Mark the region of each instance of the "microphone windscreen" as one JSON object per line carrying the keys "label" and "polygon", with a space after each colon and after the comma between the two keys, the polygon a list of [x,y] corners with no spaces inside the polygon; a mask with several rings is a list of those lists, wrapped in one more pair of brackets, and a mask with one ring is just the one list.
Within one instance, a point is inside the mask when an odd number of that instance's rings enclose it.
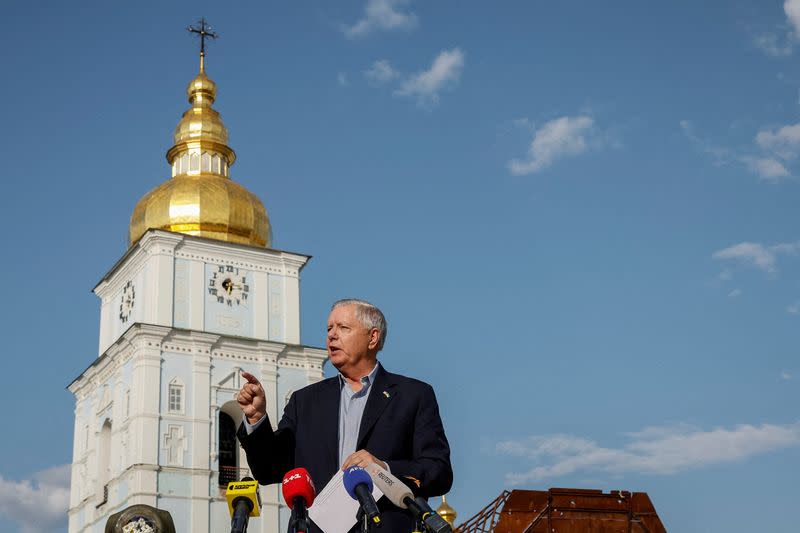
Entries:
{"label": "microphone windscreen", "polygon": [[354,499],[358,499],[355,491],[356,485],[365,484],[369,492],[372,492],[373,488],[373,483],[371,478],[367,472],[361,467],[356,466],[348,468],[344,473],[343,478],[344,486],[349,495]]}
{"label": "microphone windscreen", "polygon": [[291,509],[293,509],[295,497],[301,497],[305,502],[306,507],[311,507],[316,494],[312,479],[305,468],[296,468],[286,473],[282,483],[282,493],[287,506]]}
{"label": "microphone windscreen", "polygon": [[226,492],[226,498],[231,517],[234,515],[235,507],[237,502],[244,499],[248,501],[250,510],[249,516],[254,517],[260,516],[260,497],[258,493],[258,482],[250,478],[244,478],[240,481],[234,481],[229,483]]}
{"label": "microphone windscreen", "polygon": [[402,509],[406,509],[407,505],[404,499],[409,498],[413,499],[414,495],[406,485],[386,470],[375,463],[371,463],[367,468],[367,471],[373,480],[375,484],[387,498],[396,506]]}

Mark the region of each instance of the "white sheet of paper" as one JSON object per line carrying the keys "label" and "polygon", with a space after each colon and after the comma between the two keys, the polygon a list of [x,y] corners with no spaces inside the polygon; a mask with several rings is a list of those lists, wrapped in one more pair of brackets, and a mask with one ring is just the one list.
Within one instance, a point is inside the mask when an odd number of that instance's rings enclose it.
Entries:
{"label": "white sheet of paper", "polygon": [[[358,501],[350,497],[343,484],[343,473],[340,469],[318,495],[315,497],[313,505],[309,508],[309,518],[325,533],[345,533],[356,524],[356,517],[359,507]],[[375,485],[371,493],[376,501],[384,494]]]}

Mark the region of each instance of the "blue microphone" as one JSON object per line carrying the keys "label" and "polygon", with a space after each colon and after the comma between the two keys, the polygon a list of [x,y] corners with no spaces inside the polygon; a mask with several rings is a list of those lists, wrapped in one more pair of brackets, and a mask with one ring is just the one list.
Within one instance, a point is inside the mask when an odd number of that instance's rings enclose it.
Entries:
{"label": "blue microphone", "polygon": [[343,481],[345,489],[352,498],[358,500],[361,508],[368,521],[374,526],[381,526],[381,516],[376,503],[372,495],[373,485],[372,479],[363,467],[354,466],[349,468],[344,472]]}

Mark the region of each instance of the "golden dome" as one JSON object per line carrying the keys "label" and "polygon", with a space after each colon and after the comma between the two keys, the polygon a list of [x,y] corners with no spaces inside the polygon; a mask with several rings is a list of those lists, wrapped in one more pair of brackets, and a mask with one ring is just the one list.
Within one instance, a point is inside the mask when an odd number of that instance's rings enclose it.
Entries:
{"label": "golden dome", "polygon": [[457,512],[447,503],[446,499],[446,495],[442,495],[442,504],[437,508],[437,513],[444,519],[453,527],[457,516]]}
{"label": "golden dome", "polygon": [[229,167],[235,162],[236,154],[228,145],[228,132],[218,112],[212,108],[216,95],[216,84],[205,74],[202,59],[200,73],[189,84],[187,92],[191,108],[184,113],[174,132],[174,144],[165,155],[172,168],[172,178],[149,192],[139,200],[132,215],[129,230],[129,245],[134,244],[148,229],[160,229],[237,243],[263,247],[271,247],[271,229],[266,209],[256,196],[229,178]]}

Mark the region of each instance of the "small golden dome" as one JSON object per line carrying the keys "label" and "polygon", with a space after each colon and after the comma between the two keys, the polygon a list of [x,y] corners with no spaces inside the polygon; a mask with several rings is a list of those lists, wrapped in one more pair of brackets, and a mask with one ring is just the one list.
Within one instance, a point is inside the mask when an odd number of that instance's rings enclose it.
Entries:
{"label": "small golden dome", "polygon": [[148,229],[160,229],[237,243],[263,247],[271,247],[271,228],[266,210],[258,198],[228,177],[229,167],[235,162],[236,154],[228,145],[228,132],[218,112],[211,107],[216,97],[216,84],[206,75],[201,61],[201,72],[188,84],[187,93],[192,107],[184,113],[174,132],[174,144],[165,156],[172,167],[172,178],[149,192],[139,200],[132,215],[129,230],[129,245],[136,243]]}
{"label": "small golden dome", "polygon": [[190,143],[198,143],[199,148],[207,148],[224,155],[229,167],[234,163],[236,156],[234,151],[228,146],[228,132],[218,112],[211,107],[216,97],[216,85],[201,68],[200,74],[189,83],[187,90],[188,100],[193,106],[185,112],[175,129],[174,136],[174,145],[166,154],[167,159],[171,165],[175,158],[182,153],[188,151]]}
{"label": "small golden dome", "polygon": [[452,526],[454,526],[457,515],[456,510],[449,505],[446,500],[446,495],[442,495],[442,504],[437,508],[437,513],[444,519]]}

